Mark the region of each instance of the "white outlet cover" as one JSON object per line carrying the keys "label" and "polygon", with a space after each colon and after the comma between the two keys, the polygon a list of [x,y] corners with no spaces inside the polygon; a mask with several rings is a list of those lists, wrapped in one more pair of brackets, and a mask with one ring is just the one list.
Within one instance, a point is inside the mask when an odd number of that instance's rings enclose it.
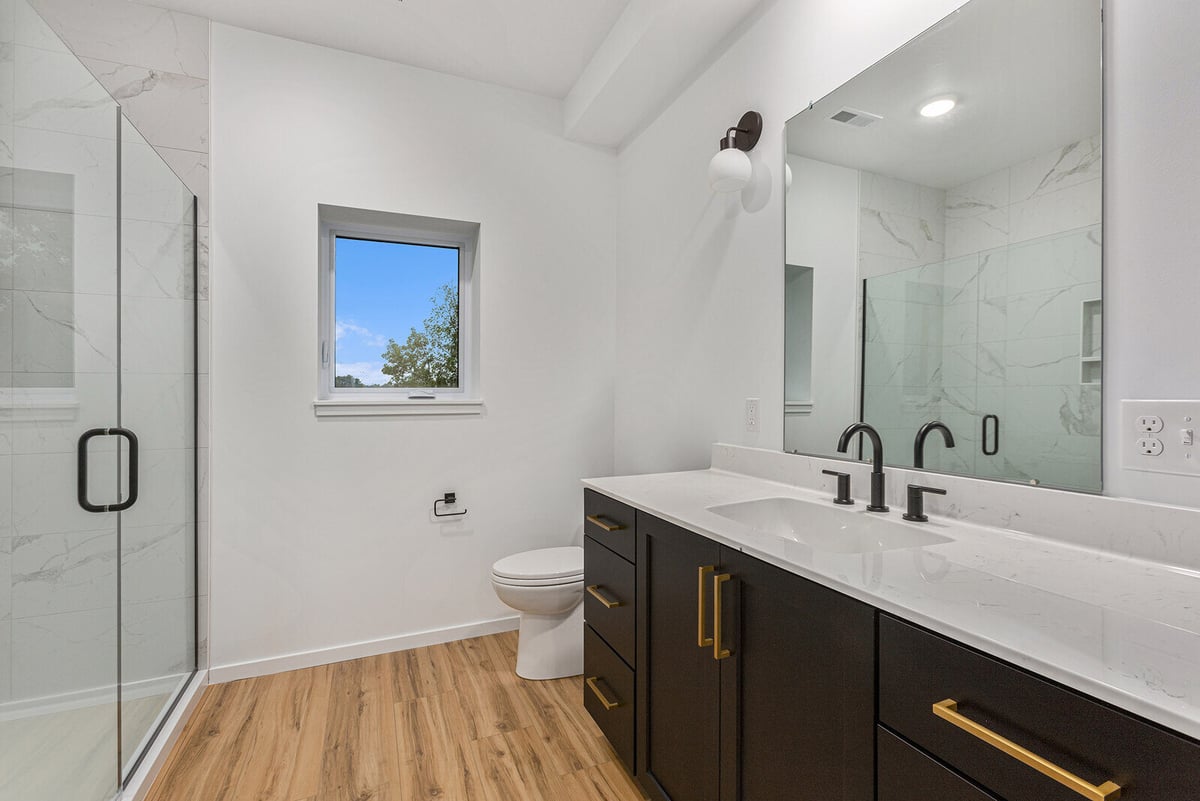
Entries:
{"label": "white outlet cover", "polygon": [[1121,464],[1125,469],[1185,475],[1200,475],[1200,446],[1184,444],[1183,431],[1200,427],[1200,400],[1121,400]]}
{"label": "white outlet cover", "polygon": [[760,398],[746,398],[745,403],[745,427],[747,432],[755,432],[759,431],[760,419]]}

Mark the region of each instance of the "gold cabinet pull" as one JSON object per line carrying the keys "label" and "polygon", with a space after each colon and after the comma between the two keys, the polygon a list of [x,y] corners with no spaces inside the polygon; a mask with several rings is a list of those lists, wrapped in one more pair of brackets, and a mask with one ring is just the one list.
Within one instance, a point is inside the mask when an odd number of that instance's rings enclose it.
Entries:
{"label": "gold cabinet pull", "polygon": [[622,602],[611,600],[603,595],[600,589],[600,585],[590,585],[586,587],[587,592],[601,602],[606,608],[611,609],[622,606]]}
{"label": "gold cabinet pull", "polygon": [[713,613],[714,617],[713,630],[713,658],[718,661],[731,656],[731,650],[722,647],[722,585],[731,579],[731,574],[718,574],[713,577],[713,590],[714,594]]}
{"label": "gold cabinet pull", "polygon": [[598,677],[594,676],[586,678],[586,684],[603,706],[606,711],[611,710],[620,706],[620,702],[608,699],[598,685]]}
{"label": "gold cabinet pull", "polygon": [[710,565],[698,567],[698,639],[698,646],[702,648],[713,645],[713,638],[706,634],[705,617],[705,593],[707,576],[715,572],[715,566]]}
{"label": "gold cabinet pull", "polygon": [[607,532],[614,532],[624,530],[626,526],[620,523],[614,523],[606,522],[601,515],[587,515],[586,520]]}
{"label": "gold cabinet pull", "polygon": [[957,711],[957,702],[951,698],[932,705],[933,714],[1010,756],[1091,801],[1114,801],[1121,796],[1121,787],[1112,781],[1107,781],[1098,786],[1094,785],[966,717]]}

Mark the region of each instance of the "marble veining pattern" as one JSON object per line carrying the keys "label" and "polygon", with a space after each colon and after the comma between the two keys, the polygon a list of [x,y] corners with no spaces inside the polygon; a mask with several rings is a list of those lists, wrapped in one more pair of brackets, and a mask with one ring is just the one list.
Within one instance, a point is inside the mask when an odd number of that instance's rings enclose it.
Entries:
{"label": "marble veining pattern", "polygon": [[[0,414],[0,717],[44,703],[86,701],[104,689],[112,697],[121,637],[124,677],[177,680],[192,664],[189,636],[194,600],[191,424],[192,404],[191,347],[191,299],[207,292],[207,229],[192,243],[190,197],[178,184],[172,169],[202,198],[208,197],[207,21],[120,0],[50,0],[37,4],[72,36],[69,50],[24,0],[1,2],[0,45],[0,157],[11,167],[0,188],[0,336],[16,346],[0,348],[0,390],[52,391],[64,410],[50,415]],[[83,512],[75,501],[75,440],[82,429],[113,424],[117,417],[116,355],[117,107],[113,94],[146,137],[127,126],[121,134],[124,172],[122,276],[127,315],[138,315],[126,332],[124,418],[143,434],[145,502],[124,518],[124,549],[118,556],[116,531],[96,527],[116,521]],[[92,498],[118,497],[115,443],[105,438],[91,445]],[[118,568],[124,581],[124,626],[117,630]],[[198,286],[191,273],[191,248],[197,243],[203,279]]]}
{"label": "marble veining pattern", "polygon": [[208,82],[202,79],[123,64],[84,59],[83,63],[121,106],[124,112],[151,144],[169,149],[208,152]]}
{"label": "marble veining pattern", "polygon": [[79,56],[127,63],[207,79],[209,70],[207,20],[193,15],[157,8],[137,2],[113,2],[109,0],[32,0],[32,5],[51,27]]}
{"label": "marble veining pattern", "polygon": [[124,0],[31,0],[37,14],[22,0],[17,0],[18,15],[25,14],[26,24],[18,27],[18,41],[39,49],[69,56],[73,52],[104,89],[121,104],[123,112],[198,198],[201,225],[208,225],[209,176],[208,171],[208,130],[209,21],[201,17]]}
{"label": "marble veining pattern", "polygon": [[[1099,423],[1097,365],[1083,365],[1081,315],[1085,303],[1100,299],[1101,239],[1099,221],[1101,142],[1096,136],[946,190],[938,206],[936,190],[861,172],[860,203],[864,226],[860,234],[860,271],[868,280],[865,300],[866,342],[863,382],[866,393],[865,418],[875,424],[892,454],[906,454],[913,430],[935,417],[950,425],[961,445],[953,451],[935,447],[927,455],[932,468],[1090,489],[1099,486]],[[945,260],[923,263],[909,238],[895,235],[900,228],[871,225],[875,218],[913,222],[941,211],[945,244],[927,252]],[[984,414],[998,414],[1003,426],[1000,456],[986,456],[978,446],[967,450]]]}
{"label": "marble veining pattern", "polygon": [[[930,529],[952,540],[942,544],[861,555],[825,552],[804,543],[757,532],[706,511],[712,505],[766,497],[792,497],[825,505],[832,495],[831,480],[819,472],[826,467],[852,472],[856,498],[867,485],[868,465],[715,444],[712,470],[587,480],[583,484],[731,546],[1189,735],[1200,735],[1200,583],[1200,511],[1146,503],[987,482],[959,476],[938,476],[936,484],[950,490],[946,498],[929,497]],[[897,469],[889,471],[890,518],[899,523],[906,482],[930,482],[929,475]],[[862,504],[845,514],[864,514]]]}

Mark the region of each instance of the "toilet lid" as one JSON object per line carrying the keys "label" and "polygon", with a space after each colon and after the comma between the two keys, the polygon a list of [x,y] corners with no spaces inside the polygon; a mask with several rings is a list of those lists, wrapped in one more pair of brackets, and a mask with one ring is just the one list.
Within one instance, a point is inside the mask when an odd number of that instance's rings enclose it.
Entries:
{"label": "toilet lid", "polygon": [[584,561],[583,548],[576,546],[569,546],[534,550],[515,554],[498,560],[493,566],[493,575],[501,578],[518,579],[564,579],[578,577],[583,574]]}

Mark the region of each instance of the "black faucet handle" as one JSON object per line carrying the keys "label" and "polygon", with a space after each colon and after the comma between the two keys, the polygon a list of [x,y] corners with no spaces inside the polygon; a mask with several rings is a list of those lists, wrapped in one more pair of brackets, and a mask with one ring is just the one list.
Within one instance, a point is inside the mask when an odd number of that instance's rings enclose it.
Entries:
{"label": "black faucet handle", "polygon": [[911,484],[907,488],[907,512],[902,516],[904,520],[916,522],[928,522],[928,516],[924,513],[923,504],[924,494],[947,495],[947,490],[940,488]]}
{"label": "black faucet handle", "polygon": [[854,504],[854,500],[850,496],[850,490],[851,474],[827,469],[822,471],[823,474],[833,476],[837,478],[837,491],[836,496],[833,502],[839,505],[850,505]]}

